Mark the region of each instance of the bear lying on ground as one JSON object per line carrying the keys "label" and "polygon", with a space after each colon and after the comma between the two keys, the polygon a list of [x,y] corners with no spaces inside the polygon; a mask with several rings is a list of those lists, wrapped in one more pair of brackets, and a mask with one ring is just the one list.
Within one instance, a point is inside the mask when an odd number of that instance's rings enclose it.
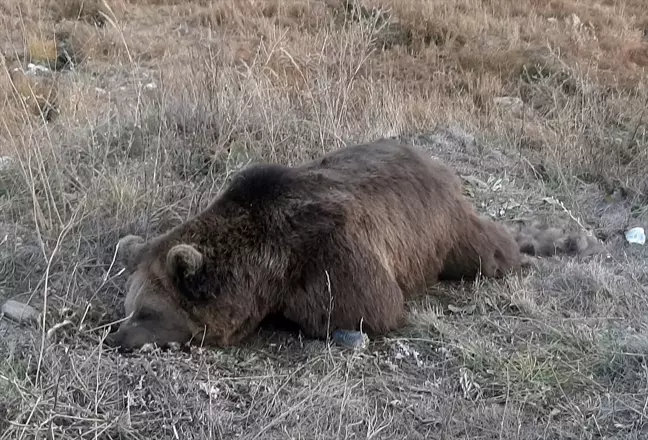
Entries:
{"label": "bear lying on ground", "polygon": [[522,259],[519,243],[505,226],[478,215],[463,194],[460,181],[450,168],[428,156],[423,150],[387,138],[376,142],[345,147],[295,168],[276,164],[253,165],[243,169],[202,213],[146,243],[141,237],[127,236],[119,241],[119,251],[129,275],[125,309],[128,318],[108,339],[108,344],[130,350],[151,342],[163,347],[172,342],[224,347],[234,345],[253,332],[267,316],[277,315],[297,325],[307,337],[324,339],[332,335],[336,341],[354,344],[360,329],[369,335],[384,334],[404,324],[404,303],[407,298],[424,291],[427,285],[442,280],[470,279],[477,276],[500,277],[520,267]]}

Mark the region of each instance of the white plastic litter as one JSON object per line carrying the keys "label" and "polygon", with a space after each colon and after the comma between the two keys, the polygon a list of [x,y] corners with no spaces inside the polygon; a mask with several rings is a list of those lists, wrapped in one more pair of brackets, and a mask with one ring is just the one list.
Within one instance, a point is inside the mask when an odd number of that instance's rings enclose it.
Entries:
{"label": "white plastic litter", "polygon": [[626,240],[630,243],[644,245],[646,240],[644,229],[640,227],[636,227],[628,230],[625,233]]}

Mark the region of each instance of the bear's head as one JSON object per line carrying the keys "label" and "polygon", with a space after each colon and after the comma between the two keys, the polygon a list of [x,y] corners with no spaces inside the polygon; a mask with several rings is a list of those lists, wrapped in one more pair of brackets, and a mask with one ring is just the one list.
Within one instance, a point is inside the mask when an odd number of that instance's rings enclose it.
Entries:
{"label": "bear's head", "polygon": [[146,243],[142,237],[129,235],[122,238],[118,244],[118,257],[123,264],[128,275],[125,303],[125,317],[116,332],[110,334],[106,340],[107,344],[125,350],[137,349],[148,343],[154,343],[162,347],[172,343],[184,344],[201,331],[200,326],[187,303],[187,298],[184,291],[204,272],[205,261],[202,253],[193,246],[188,244],[165,245],[161,240]]}

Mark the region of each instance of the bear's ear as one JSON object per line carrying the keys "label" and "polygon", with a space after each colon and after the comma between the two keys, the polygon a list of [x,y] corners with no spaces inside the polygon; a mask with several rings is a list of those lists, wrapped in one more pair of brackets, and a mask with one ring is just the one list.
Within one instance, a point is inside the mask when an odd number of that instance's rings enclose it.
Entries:
{"label": "bear's ear", "polygon": [[145,245],[145,241],[142,237],[133,235],[127,235],[120,239],[117,245],[117,258],[121,263],[130,268],[136,257]]}
{"label": "bear's ear", "polygon": [[171,279],[182,288],[186,288],[187,284],[191,277],[195,276],[203,267],[204,263],[203,255],[193,246],[186,244],[179,244],[172,247],[169,251],[166,258],[166,270]]}

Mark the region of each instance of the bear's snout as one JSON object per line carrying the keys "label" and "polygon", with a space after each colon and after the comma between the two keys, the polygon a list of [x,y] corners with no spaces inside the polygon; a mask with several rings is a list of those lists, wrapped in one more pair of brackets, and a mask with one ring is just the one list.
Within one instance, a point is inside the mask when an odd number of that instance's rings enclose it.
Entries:
{"label": "bear's snout", "polygon": [[111,348],[117,348],[117,351],[121,353],[130,352],[141,348],[148,344],[155,344],[161,348],[165,348],[171,344],[183,344],[191,339],[191,334],[186,326],[177,324],[164,326],[150,323],[145,324],[140,321],[129,320],[122,323],[117,331],[109,334],[104,341],[105,345]]}
{"label": "bear's snout", "polygon": [[129,352],[139,348],[148,342],[152,342],[152,336],[148,330],[139,326],[133,326],[131,322],[126,322],[121,324],[117,331],[109,334],[104,341],[107,346],[111,348],[117,348],[117,351],[121,353]]}
{"label": "bear's snout", "polygon": [[105,344],[110,347],[114,347],[117,346],[117,340],[118,338],[114,336],[114,333],[110,333],[112,334],[108,334],[104,341]]}
{"label": "bear's snout", "polygon": [[129,350],[130,348],[124,346],[124,333],[121,329],[117,331],[109,334],[108,334],[106,338],[104,339],[104,343],[107,347],[112,348],[116,348],[120,352],[124,352]]}

